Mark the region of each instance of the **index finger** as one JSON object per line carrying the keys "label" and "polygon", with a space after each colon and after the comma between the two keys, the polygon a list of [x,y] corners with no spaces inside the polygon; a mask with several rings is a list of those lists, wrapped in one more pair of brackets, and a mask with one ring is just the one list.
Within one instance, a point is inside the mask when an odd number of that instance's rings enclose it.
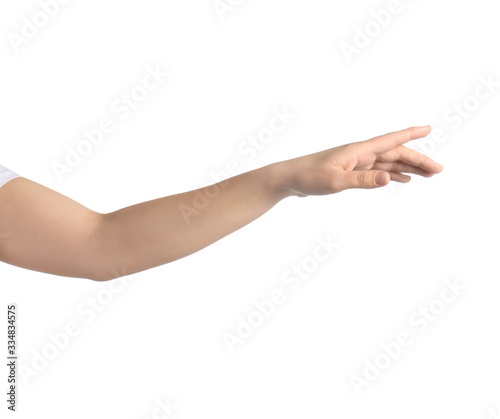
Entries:
{"label": "index finger", "polygon": [[428,124],[427,126],[412,127],[402,130],[376,137],[365,141],[365,143],[370,144],[374,153],[378,154],[386,152],[409,141],[424,137],[429,134],[431,128]]}

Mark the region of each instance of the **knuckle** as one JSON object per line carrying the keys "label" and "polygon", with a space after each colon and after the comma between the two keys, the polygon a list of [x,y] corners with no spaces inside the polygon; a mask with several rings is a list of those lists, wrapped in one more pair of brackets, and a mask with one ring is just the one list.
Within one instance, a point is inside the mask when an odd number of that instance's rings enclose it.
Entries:
{"label": "knuckle", "polygon": [[356,177],[357,175],[357,183],[363,186],[367,184],[367,177],[368,173],[363,171],[358,171]]}

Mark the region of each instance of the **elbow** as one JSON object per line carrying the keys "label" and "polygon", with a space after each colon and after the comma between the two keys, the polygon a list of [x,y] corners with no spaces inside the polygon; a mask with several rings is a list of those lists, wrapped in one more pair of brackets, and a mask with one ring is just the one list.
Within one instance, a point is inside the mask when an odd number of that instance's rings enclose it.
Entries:
{"label": "elbow", "polygon": [[110,268],[102,267],[100,268],[92,269],[87,273],[85,274],[85,278],[96,282],[105,282],[110,281],[124,277],[132,273],[127,271],[125,267],[119,269],[115,268]]}
{"label": "elbow", "polygon": [[90,230],[91,232],[88,236],[84,260],[85,267],[82,277],[97,282],[105,282],[124,277],[132,273],[127,263],[127,260],[121,257],[116,250],[120,248],[113,240],[109,240],[109,231],[107,231],[107,224],[109,222],[104,214],[94,212]]}
{"label": "elbow", "polygon": [[114,279],[119,278],[118,276],[116,277],[109,275],[103,272],[91,272],[85,276],[85,278],[96,282],[105,282],[110,281]]}
{"label": "elbow", "polygon": [[132,273],[124,265],[120,268],[109,267],[106,262],[100,266],[90,270],[85,273],[84,278],[97,282],[104,282],[111,281],[117,279],[122,278]]}
{"label": "elbow", "polygon": [[115,264],[115,266],[109,265],[109,260],[105,257],[103,258],[108,262],[101,264],[98,268],[92,269],[87,275],[86,273],[86,278],[96,282],[105,282],[110,281],[128,276],[134,273],[140,272],[137,270],[132,270],[129,266],[124,264],[120,265]]}

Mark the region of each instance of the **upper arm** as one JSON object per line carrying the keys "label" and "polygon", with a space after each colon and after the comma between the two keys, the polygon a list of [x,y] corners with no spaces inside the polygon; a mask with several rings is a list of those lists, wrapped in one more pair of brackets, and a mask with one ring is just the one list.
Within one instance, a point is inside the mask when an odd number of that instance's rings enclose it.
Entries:
{"label": "upper arm", "polygon": [[94,233],[101,220],[102,215],[51,189],[23,177],[15,177],[0,187],[0,261],[33,270],[66,276],[81,277],[97,279],[93,262],[97,249]]}

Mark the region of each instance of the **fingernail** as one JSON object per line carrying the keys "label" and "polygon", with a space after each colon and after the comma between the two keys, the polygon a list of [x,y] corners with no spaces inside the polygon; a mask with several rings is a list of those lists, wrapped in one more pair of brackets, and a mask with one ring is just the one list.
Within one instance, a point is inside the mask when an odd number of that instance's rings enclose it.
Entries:
{"label": "fingernail", "polygon": [[383,186],[385,183],[385,172],[380,172],[376,174],[375,181],[376,185],[381,186]]}

